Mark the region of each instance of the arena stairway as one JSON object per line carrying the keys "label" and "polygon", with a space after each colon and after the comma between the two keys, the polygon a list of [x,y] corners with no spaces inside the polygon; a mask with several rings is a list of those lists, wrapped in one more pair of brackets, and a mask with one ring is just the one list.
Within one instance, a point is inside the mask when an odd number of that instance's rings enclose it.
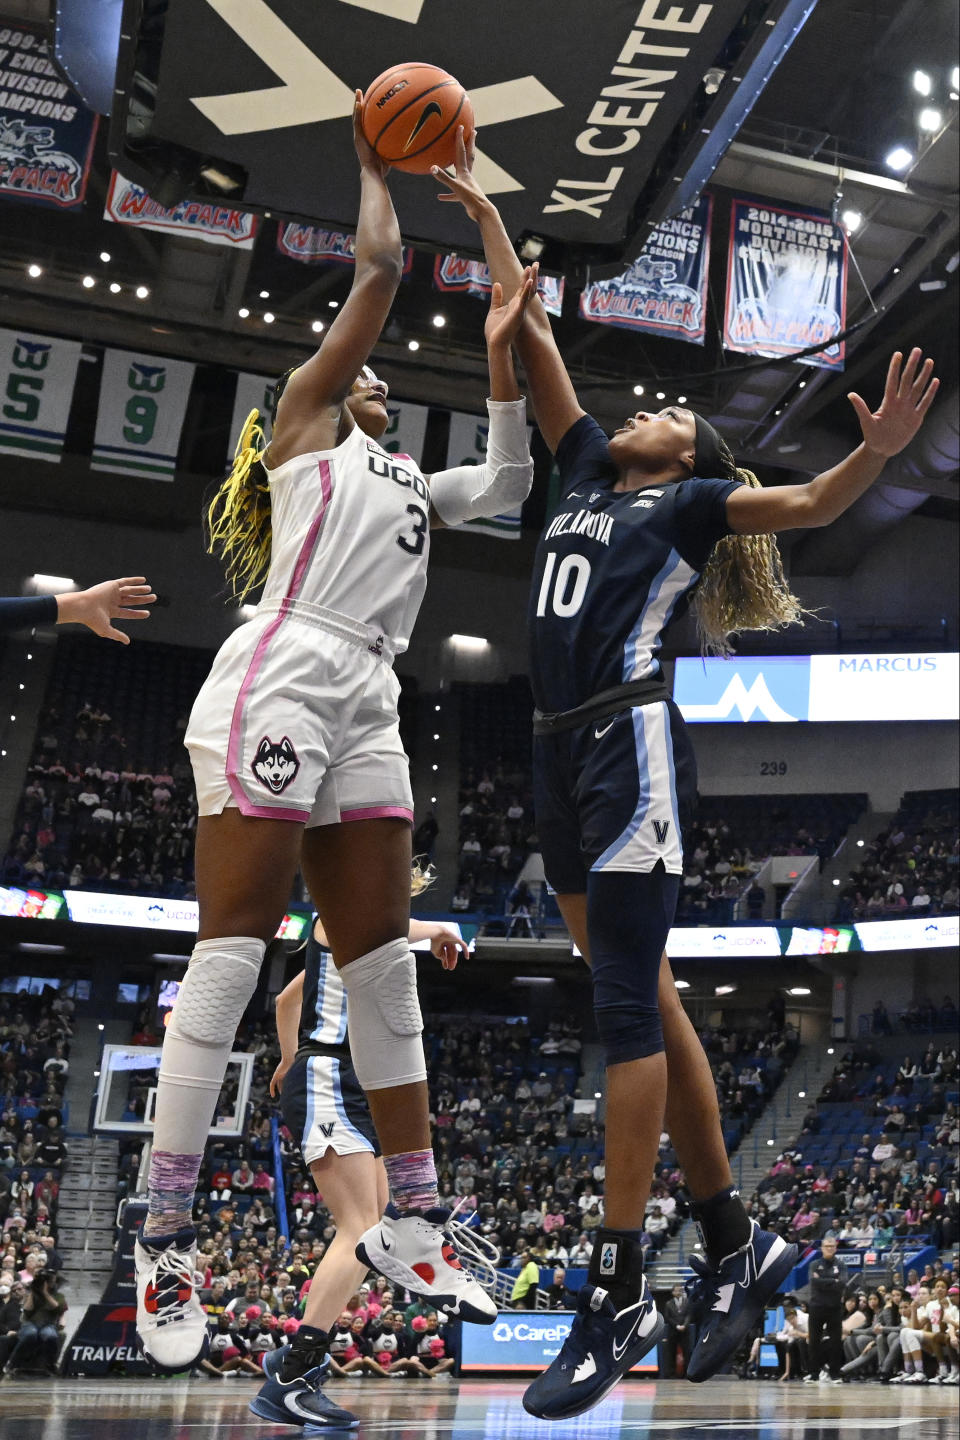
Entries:
{"label": "arena stairway", "polygon": [[69,1168],[65,1175],[58,1201],[58,1247],[64,1263],[64,1278],[68,1285],[67,1331],[69,1335],[82,1318],[88,1305],[98,1303],[113,1267],[119,1150],[117,1139],[95,1136],[70,1139]]}
{"label": "arena stairway", "polygon": [[[815,1097],[832,1073],[835,1057],[826,1054],[826,1041],[820,1040],[800,1047],[791,1066],[786,1069],[780,1086],[731,1160],[733,1179],[744,1197],[749,1197],[781,1148],[796,1137],[804,1111],[811,1098]],[[660,1256],[649,1268],[650,1287],[659,1292],[669,1291],[674,1284],[685,1282],[692,1274],[686,1257],[700,1245],[696,1228],[692,1220],[687,1220],[665,1246]],[[799,1098],[798,1090],[805,1090],[805,1098]]]}
{"label": "arena stairway", "polygon": [[4,654],[4,663],[0,670],[0,715],[5,716],[0,726],[0,747],[4,752],[0,775],[0,853],[5,848],[24,787],[27,768],[33,752],[39,721],[56,652],[56,637],[49,633],[40,632],[30,638],[10,638]]}

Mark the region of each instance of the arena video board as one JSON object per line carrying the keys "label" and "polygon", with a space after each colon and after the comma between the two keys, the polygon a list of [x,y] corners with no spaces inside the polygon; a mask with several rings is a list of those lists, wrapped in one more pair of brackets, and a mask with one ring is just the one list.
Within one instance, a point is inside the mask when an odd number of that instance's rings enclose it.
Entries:
{"label": "arena video board", "polygon": [[960,716],[960,656],[956,653],[918,653],[896,652],[881,654],[843,654],[718,658],[680,658],[675,663],[674,698],[687,723],[757,723],[958,720]]}
{"label": "arena video board", "polygon": [[[464,1374],[502,1371],[542,1371],[553,1361],[570,1331],[574,1313],[569,1311],[502,1312],[492,1327],[464,1323],[462,1329],[461,1370]],[[655,1374],[657,1370],[657,1353],[655,1347],[631,1371],[636,1374]]]}

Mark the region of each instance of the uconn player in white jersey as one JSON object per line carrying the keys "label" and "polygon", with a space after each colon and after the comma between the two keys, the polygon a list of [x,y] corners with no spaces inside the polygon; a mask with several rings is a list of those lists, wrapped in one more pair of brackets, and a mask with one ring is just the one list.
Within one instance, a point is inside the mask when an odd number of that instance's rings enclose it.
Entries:
{"label": "uconn player in white jersey", "polygon": [[484,1290],[457,1264],[439,1213],[414,962],[408,944],[412,804],[407,762],[399,738],[393,657],[407,646],[425,586],[430,526],[499,513],[526,498],[532,476],[524,413],[510,347],[537,280],[529,270],[506,303],[498,286],[485,323],[491,386],[489,438],[485,463],[423,477],[410,457],[391,456],[377,444],[388,423],[385,388],[365,366],[388,315],[402,269],[401,239],[382,164],[362,136],[356,108],[353,126],[362,182],[352,289],[318,352],[285,378],[268,451],[260,452],[256,411],[244,428],[234,466],[209,509],[210,537],[240,598],[265,581],[256,616],[225,643],[194,706],[187,732],[199,803],[195,869],[200,914],[198,939],[167,1030],[159,1075],[147,1218],[136,1250],[139,1340],[157,1368],[178,1371],[193,1365],[206,1343],[206,1318],[195,1293],[196,1238],[191,1218],[198,1169],[236,1029],[257,982],[267,943],[276,934],[299,865],[325,927],[346,990],[354,1065],[369,1099],[393,1199],[364,1246],[367,1263],[382,1267],[389,1253],[390,1275],[451,1313],[489,1324],[497,1312]]}
{"label": "uconn player in white jersey", "polygon": [[[271,1095],[279,1096],[284,1122],[294,1137],[337,1232],[312,1278],[302,1323],[292,1343],[268,1359],[264,1367],[268,1377],[250,1407],[260,1418],[279,1423],[320,1423],[343,1426],[357,1423],[351,1414],[333,1405],[322,1390],[331,1333],[350,1296],[356,1292],[368,1269],[353,1253],[362,1235],[379,1217],[387,1204],[387,1178],[369,1108],[352,1066],[347,1029],[347,996],[318,919],[307,945],[303,969],[277,997],[276,1012],[281,1058],[271,1081]],[[408,937],[411,943],[427,940],[445,970],[455,970],[460,953],[467,954],[467,946],[453,925],[411,919]],[[475,1263],[478,1239],[456,1221],[447,1223],[459,1246],[465,1247]],[[419,871],[414,870],[414,893],[423,886]],[[485,1259],[492,1275],[496,1251]]]}
{"label": "uconn player in white jersey", "polygon": [[[530,602],[531,678],[535,697],[534,789],[545,870],[572,934],[592,967],[595,1017],[607,1064],[605,1216],[570,1336],[547,1371],[528,1389],[523,1403],[532,1414],[555,1419],[575,1415],[599,1402],[655,1342],[663,1329],[643,1276],[640,1233],[664,1118],[684,1171],[704,1238],[706,1258],[694,1257],[698,1337],[686,1375],[697,1382],[718,1371],[762,1314],[763,1306],[791,1270],[797,1249],[752,1223],[732,1185],[710,1067],[677,997],[664,947],[675,908],[682,862],[682,828],[696,795],[695,759],[680,715],[664,688],[658,657],[662,629],[692,598],[706,646],[724,654],[735,630],[774,628],[803,616],[786,584],[772,534],[779,529],[826,525],[854,503],[916,432],[937,390],[932,361],[894,355],[877,412],[852,395],[864,442],[848,457],[807,485],[761,489],[705,419],[682,407],[631,415],[610,441],[579,404],[542,306],[535,297],[517,341],[542,435],[557,458],[563,498],[540,543]],[[520,267],[496,209],[476,184],[461,135],[455,175],[434,172],[479,224],[492,277],[509,288]]]}

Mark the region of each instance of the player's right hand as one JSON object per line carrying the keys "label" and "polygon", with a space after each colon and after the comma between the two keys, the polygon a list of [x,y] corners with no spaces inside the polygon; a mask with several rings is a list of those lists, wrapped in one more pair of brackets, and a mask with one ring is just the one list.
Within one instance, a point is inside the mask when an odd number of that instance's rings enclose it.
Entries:
{"label": "player's right hand", "polygon": [[353,115],[353,123],[354,141],[357,154],[361,167],[369,169],[379,174],[381,178],[385,177],[390,167],[387,163],[380,158],[364,134],[361,122],[362,108],[362,92],[358,89],[355,93],[355,99]]}

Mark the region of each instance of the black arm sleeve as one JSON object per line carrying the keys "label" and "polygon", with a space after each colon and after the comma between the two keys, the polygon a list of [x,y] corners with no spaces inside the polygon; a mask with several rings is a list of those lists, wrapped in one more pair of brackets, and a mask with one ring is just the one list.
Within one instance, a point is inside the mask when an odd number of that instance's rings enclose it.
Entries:
{"label": "black arm sleeve", "polygon": [[39,596],[0,598],[0,633],[38,624],[55,624],[58,618],[58,608],[55,596]]}

